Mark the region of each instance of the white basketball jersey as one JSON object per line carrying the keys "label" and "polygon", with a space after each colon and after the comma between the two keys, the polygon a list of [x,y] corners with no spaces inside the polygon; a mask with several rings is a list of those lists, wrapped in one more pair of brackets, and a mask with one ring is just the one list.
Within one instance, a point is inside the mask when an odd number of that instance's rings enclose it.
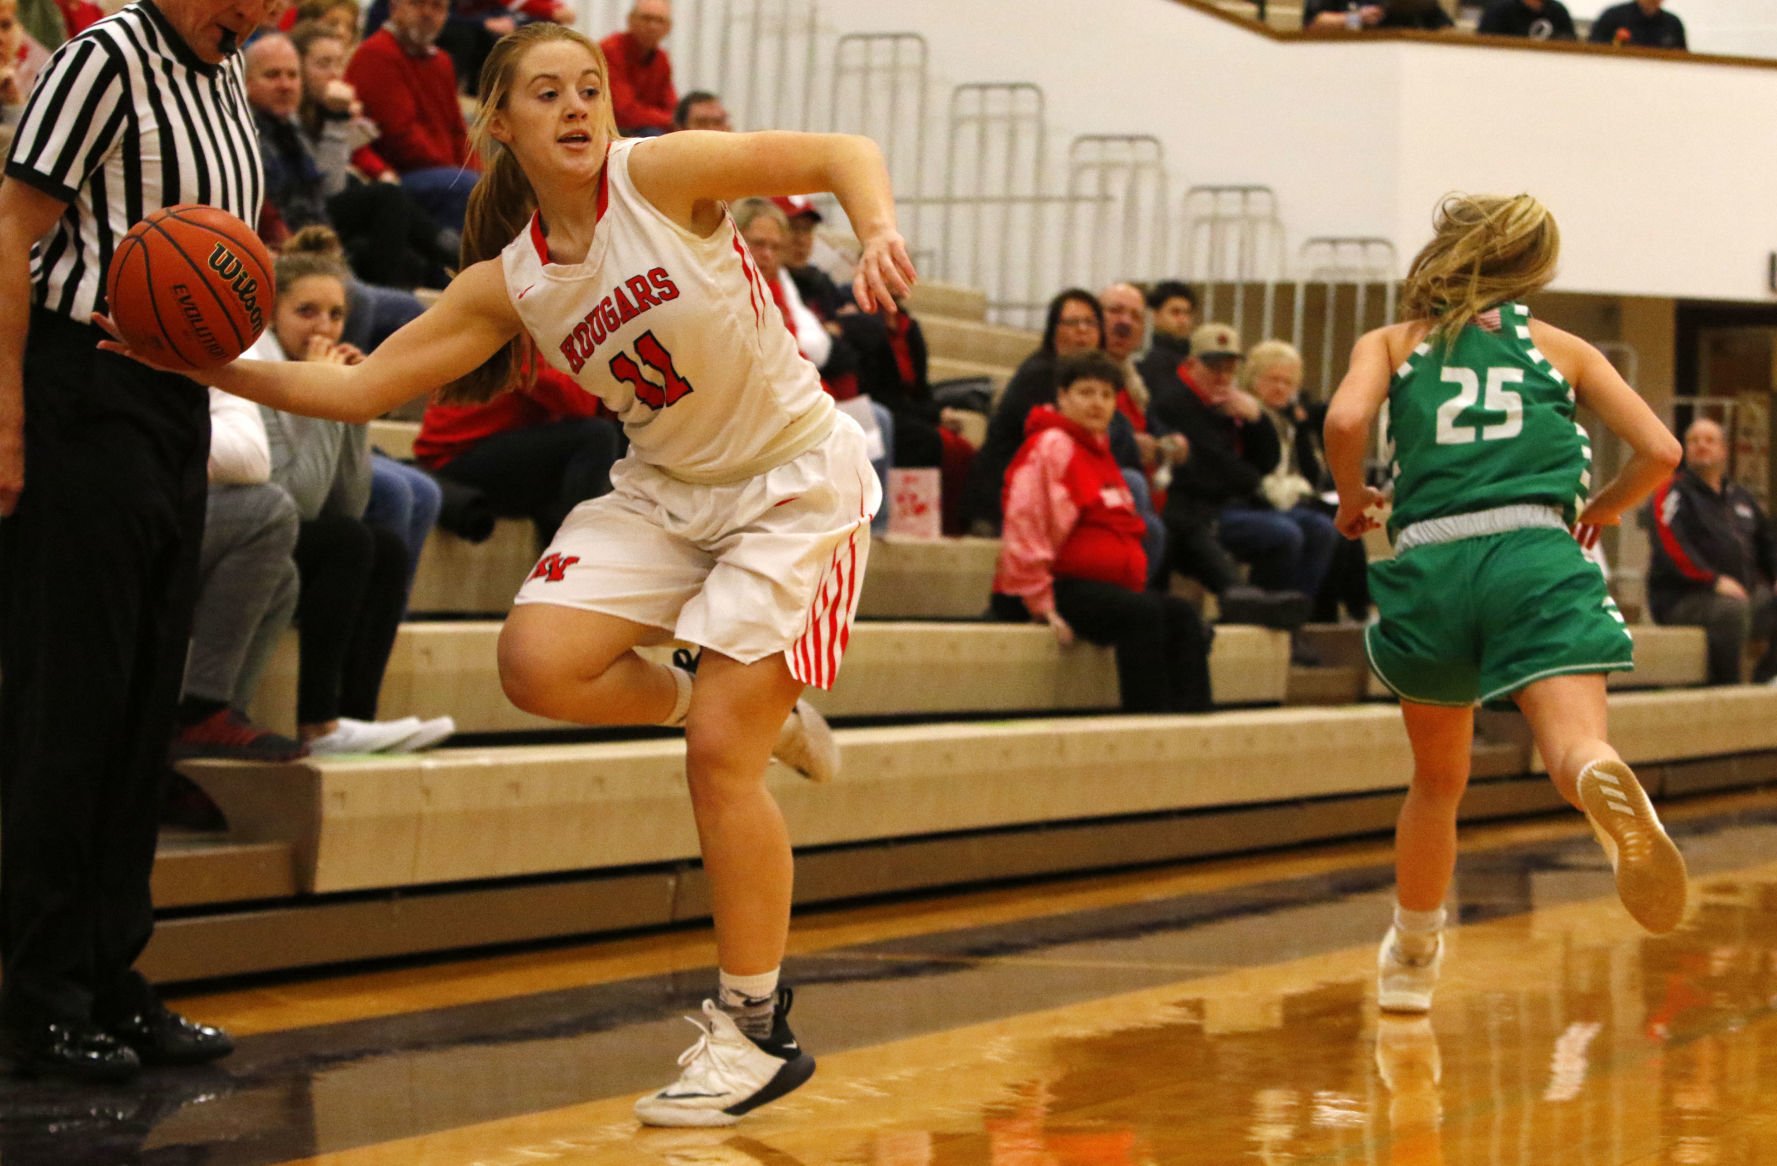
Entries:
{"label": "white basketball jersey", "polygon": [[802,356],[731,217],[704,239],[674,223],[636,192],[628,173],[628,155],[642,140],[612,142],[599,183],[597,224],[585,261],[573,266],[549,262],[540,216],[501,253],[510,298],[546,360],[602,400],[621,420],[635,456],[686,482],[727,482],[757,474],[801,453],[829,431],[835,411],[814,367]]}

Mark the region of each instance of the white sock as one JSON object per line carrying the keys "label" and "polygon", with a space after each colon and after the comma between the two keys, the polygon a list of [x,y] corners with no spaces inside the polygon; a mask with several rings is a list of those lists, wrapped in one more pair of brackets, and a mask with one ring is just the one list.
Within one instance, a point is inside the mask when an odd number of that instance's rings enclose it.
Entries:
{"label": "white sock", "polygon": [[685,722],[691,701],[693,678],[689,672],[676,666],[668,665],[667,670],[674,680],[676,687],[675,703],[672,712],[659,723],[666,727],[682,727]]}
{"label": "white sock", "polygon": [[733,1019],[740,1031],[757,1043],[769,1042],[774,1027],[776,998],[780,969],[775,968],[767,972],[742,976],[719,970],[718,1006]]}
{"label": "white sock", "polygon": [[1430,958],[1436,952],[1439,935],[1446,921],[1446,911],[1443,905],[1428,911],[1410,911],[1397,903],[1393,919],[1396,932],[1396,946],[1402,956],[1410,960]]}

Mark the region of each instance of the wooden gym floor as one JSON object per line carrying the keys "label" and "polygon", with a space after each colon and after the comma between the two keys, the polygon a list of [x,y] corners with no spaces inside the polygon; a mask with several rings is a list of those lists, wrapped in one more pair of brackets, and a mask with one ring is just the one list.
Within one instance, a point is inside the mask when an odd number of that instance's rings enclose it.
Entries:
{"label": "wooden gym floor", "polygon": [[642,1131],[629,1116],[634,1095],[665,1082],[693,1030],[674,1017],[692,1010],[712,977],[707,933],[686,931],[322,978],[263,982],[176,1000],[189,1014],[232,1027],[238,1053],[205,1071],[154,1071],[129,1088],[79,1089],[0,1080],[0,1161],[7,1166],[324,1163],[335,1166],[573,1163],[912,1166],[1310,1163],[1574,1166],[1777,1163],[1777,809],[1766,793],[1685,802],[1667,811],[1696,875],[1691,921],[1671,938],[1645,937],[1616,905],[1602,856],[1576,816],[1466,830],[1446,977],[1429,1021],[1379,1019],[1373,1001],[1374,949],[1389,916],[1391,875],[1382,841],[811,913],[798,918],[787,973],[797,987],[796,1032],[822,1063],[809,1087],[725,1131]]}

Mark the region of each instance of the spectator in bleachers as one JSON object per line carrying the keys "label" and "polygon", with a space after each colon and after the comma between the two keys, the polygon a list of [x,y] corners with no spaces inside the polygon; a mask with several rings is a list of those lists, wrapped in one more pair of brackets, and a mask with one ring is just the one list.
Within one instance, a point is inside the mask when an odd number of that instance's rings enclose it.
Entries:
{"label": "spectator in bleachers", "polygon": [[1175,280],[1163,280],[1153,285],[1147,295],[1147,305],[1151,313],[1151,331],[1148,350],[1140,359],[1138,366],[1151,390],[1156,381],[1165,381],[1173,375],[1177,367],[1189,354],[1189,339],[1197,323],[1197,294],[1191,285]]}
{"label": "spectator in bleachers", "polygon": [[1575,40],[1577,35],[1571,15],[1560,0],[1491,0],[1482,15],[1477,28],[1477,33],[1545,40]]}
{"label": "spectator in bleachers", "polygon": [[[297,720],[300,739],[317,755],[419,749],[438,743],[455,730],[450,718],[377,721],[376,711],[383,675],[405,609],[411,557],[403,532],[368,522],[366,514],[374,479],[366,428],[261,408],[272,453],[272,479],[291,495],[301,519],[294,555],[301,581],[297,612],[300,646]],[[364,359],[358,350],[338,342],[344,326],[348,273],[330,231],[313,227],[294,237],[275,264],[276,301],[271,325],[248,355],[267,361],[306,360],[349,365]]]}
{"label": "spectator in bleachers", "polygon": [[[1024,439],[1025,419],[1034,406],[1054,402],[1056,361],[1064,356],[1103,347],[1104,314],[1098,299],[1085,289],[1069,288],[1057,294],[1049,303],[1041,343],[1018,367],[1000,397],[989,423],[986,438],[971,467],[965,510],[971,532],[989,537],[999,534],[1001,503],[1006,470]],[[1125,468],[1140,468],[1140,455],[1129,421],[1120,415],[1111,422],[1110,436],[1112,452]]]}
{"label": "spectator in bleachers", "polygon": [[627,17],[626,30],[610,34],[599,43],[607,61],[612,104],[619,132],[626,136],[651,136],[671,131],[678,100],[674,85],[670,60],[661,44],[672,28],[670,0],[636,0]]}
{"label": "spectator in bleachers", "polygon": [[[827,323],[806,303],[783,261],[789,242],[789,222],[783,210],[774,199],[748,198],[735,203],[730,210],[757,266],[801,352],[820,372],[823,387],[840,403],[859,398],[857,349],[841,334],[837,323]],[[886,497],[895,443],[895,418],[886,406],[871,400],[867,416],[852,412],[870,439],[872,462]],[[873,521],[872,530],[879,535],[886,532],[890,507],[883,506]]]}
{"label": "spectator in bleachers", "polygon": [[1588,39],[1593,43],[1686,50],[1688,47],[1683,22],[1674,14],[1663,10],[1663,0],[1627,0],[1604,10],[1593,23]]}
{"label": "spectator in bleachers", "polygon": [[1772,585],[1777,576],[1777,542],[1768,518],[1751,493],[1727,476],[1728,446],[1722,426],[1706,417],[1693,422],[1684,432],[1684,463],[1655,493],[1650,503],[1654,535],[1647,585],[1648,604],[1654,621],[1664,625],[1701,626],[1706,630],[1709,684],[1739,684],[1742,658],[1750,638],[1767,644],[1753,671],[1753,681],[1763,683],[1777,676],[1777,598]]}
{"label": "spectator in bleachers", "polygon": [[1136,365],[1135,354],[1142,344],[1146,329],[1143,294],[1131,283],[1117,283],[1108,286],[1098,295],[1105,320],[1104,350],[1125,371],[1118,397],[1118,410],[1129,423],[1140,459],[1138,466],[1125,467],[1125,475],[1147,528],[1146,546],[1151,571],[1161,573],[1167,560],[1165,528],[1154,505],[1155,474],[1164,464],[1168,481],[1172,464],[1188,453],[1188,442],[1150,412],[1151,395]]}
{"label": "spectator in bleachers", "polygon": [[29,87],[29,80],[23,75],[28,53],[24,28],[19,19],[17,0],[0,0],[0,134],[10,135],[11,129],[18,121]]}
{"label": "spectator in bleachers", "polygon": [[[1173,475],[1167,499],[1167,518],[1175,568],[1200,580],[1219,597],[1240,582],[1230,554],[1250,564],[1250,582],[1264,593],[1291,597],[1304,616],[1324,574],[1331,547],[1318,545],[1317,533],[1270,509],[1259,493],[1261,482],[1281,461],[1277,431],[1266,421],[1259,401],[1236,385],[1242,353],[1238,335],[1226,324],[1206,323],[1193,332],[1190,355],[1178,371],[1178,386],[1154,386],[1156,413],[1187,437],[1191,456]],[[1224,605],[1223,618],[1234,618]]]}
{"label": "spectator in bleachers", "polygon": [[536,529],[538,548],[549,546],[566,514],[581,502],[611,492],[610,470],[622,453],[623,439],[615,421],[596,399],[564,375],[533,359],[516,386],[484,404],[451,405],[428,402],[414,447],[415,459],[440,477],[480,491],[497,514],[531,519]]}
{"label": "spectator in bleachers", "polygon": [[[1273,509],[1297,522],[1305,531],[1305,547],[1311,543],[1310,528],[1323,525],[1336,536],[1332,521],[1337,506],[1324,499],[1334,486],[1324,458],[1323,430],[1326,411],[1325,402],[1309,402],[1302,394],[1303,362],[1299,351],[1283,340],[1266,340],[1247,353],[1241,383],[1261,402],[1267,420],[1278,433],[1281,455],[1278,466],[1261,481],[1260,493]],[[1337,622],[1341,602],[1352,619],[1362,622],[1368,618],[1367,557],[1363,542],[1334,537],[1325,575],[1315,598],[1314,617],[1318,622]]]}
{"label": "spectator in bleachers", "polygon": [[347,57],[361,38],[363,12],[357,0],[302,0],[295,9],[298,24],[313,20],[318,21],[332,28],[345,46]]}
{"label": "spectator in bleachers", "polygon": [[388,22],[357,46],[345,73],[363,104],[363,111],[382,131],[374,146],[377,154],[400,174],[402,185],[440,226],[460,233],[468,198],[481,162],[469,149],[465,120],[458,99],[457,73],[450,57],[437,49],[436,42],[449,13],[449,0],[391,0]]}
{"label": "spectator in bleachers", "polygon": [[998,618],[1047,622],[1064,648],[1078,636],[1116,649],[1121,708],[1129,712],[1179,712],[1204,710],[1211,704],[1207,661],[1210,638],[1193,608],[1182,599],[1149,590],[1144,525],[1107,438],[1125,370],[1103,351],[1088,349],[1061,357],[1054,363],[1055,405],[1039,404],[1027,413],[1027,437],[1006,473],[1003,536],[994,584],[993,611]]}
{"label": "spectator in bleachers", "polygon": [[1306,0],[1303,7],[1303,28],[1319,30],[1348,29],[1359,30],[1382,29],[1413,29],[1438,31],[1454,27],[1454,21],[1437,0]]}
{"label": "spectator in bleachers", "polygon": [[718,95],[708,91],[694,90],[680,98],[674,109],[672,124],[672,130],[705,130],[719,132],[732,132],[732,127],[728,112]]}
{"label": "spectator in bleachers", "polygon": [[259,406],[212,388],[208,391],[211,432],[208,468],[209,486],[189,653],[171,753],[172,758],[215,757],[272,762],[291,761],[308,754],[304,745],[252,723],[245,714],[278,638],[290,624],[297,605],[298,577],[293,555],[300,526],[291,496],[271,481],[271,454]]}
{"label": "spectator in bleachers", "polygon": [[[317,172],[328,221],[341,237],[354,273],[376,288],[444,287],[456,259],[452,246],[430,217],[400,185],[399,177],[369,146],[380,131],[364,114],[354,86],[343,79],[348,48],[331,25],[310,21],[298,25],[288,36],[301,61],[302,95],[295,119]],[[398,291],[399,303],[383,303],[387,298],[354,285],[352,299],[373,298],[377,327],[354,318],[378,342],[418,312],[420,306],[406,290]],[[292,230],[306,223],[288,222]]]}

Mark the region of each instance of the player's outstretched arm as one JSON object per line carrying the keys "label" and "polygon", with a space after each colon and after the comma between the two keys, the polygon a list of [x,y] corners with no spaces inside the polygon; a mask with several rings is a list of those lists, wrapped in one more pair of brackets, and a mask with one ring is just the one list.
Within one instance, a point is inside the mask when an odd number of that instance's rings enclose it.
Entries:
{"label": "player's outstretched arm", "polygon": [[[185,374],[197,381],[284,412],[348,422],[366,422],[417,396],[428,394],[475,369],[518,333],[521,325],[507,295],[498,258],[471,266],[454,279],[439,301],[384,341],[361,363],[353,365],[315,361],[268,362],[242,359],[219,368]],[[101,346],[152,364],[117,339]]]}
{"label": "player's outstretched arm", "polygon": [[1641,503],[1672,473],[1682,457],[1682,444],[1595,346],[1558,328],[1532,320],[1533,341],[1572,382],[1577,400],[1598,415],[1607,427],[1630,447],[1631,456],[1612,481],[1595,491],[1577,520],[1588,526],[1612,525]]}
{"label": "player's outstretched arm", "polygon": [[746,197],[830,191],[838,198],[863,248],[854,289],[862,309],[894,311],[894,297],[906,294],[917,276],[896,223],[891,182],[879,148],[869,138],[853,135],[771,131],[752,133],[686,131],[640,142],[630,153],[630,174],[640,193],[670,218],[692,229],[702,229],[699,215],[714,204]]}
{"label": "player's outstretched arm", "polygon": [[1382,494],[1365,483],[1364,462],[1370,434],[1388,391],[1391,366],[1386,336],[1388,329],[1382,329],[1362,335],[1352,350],[1349,367],[1328,408],[1323,428],[1325,455],[1339,495],[1339,510],[1334,523],[1347,538],[1357,538],[1378,524],[1367,513],[1384,501]]}

